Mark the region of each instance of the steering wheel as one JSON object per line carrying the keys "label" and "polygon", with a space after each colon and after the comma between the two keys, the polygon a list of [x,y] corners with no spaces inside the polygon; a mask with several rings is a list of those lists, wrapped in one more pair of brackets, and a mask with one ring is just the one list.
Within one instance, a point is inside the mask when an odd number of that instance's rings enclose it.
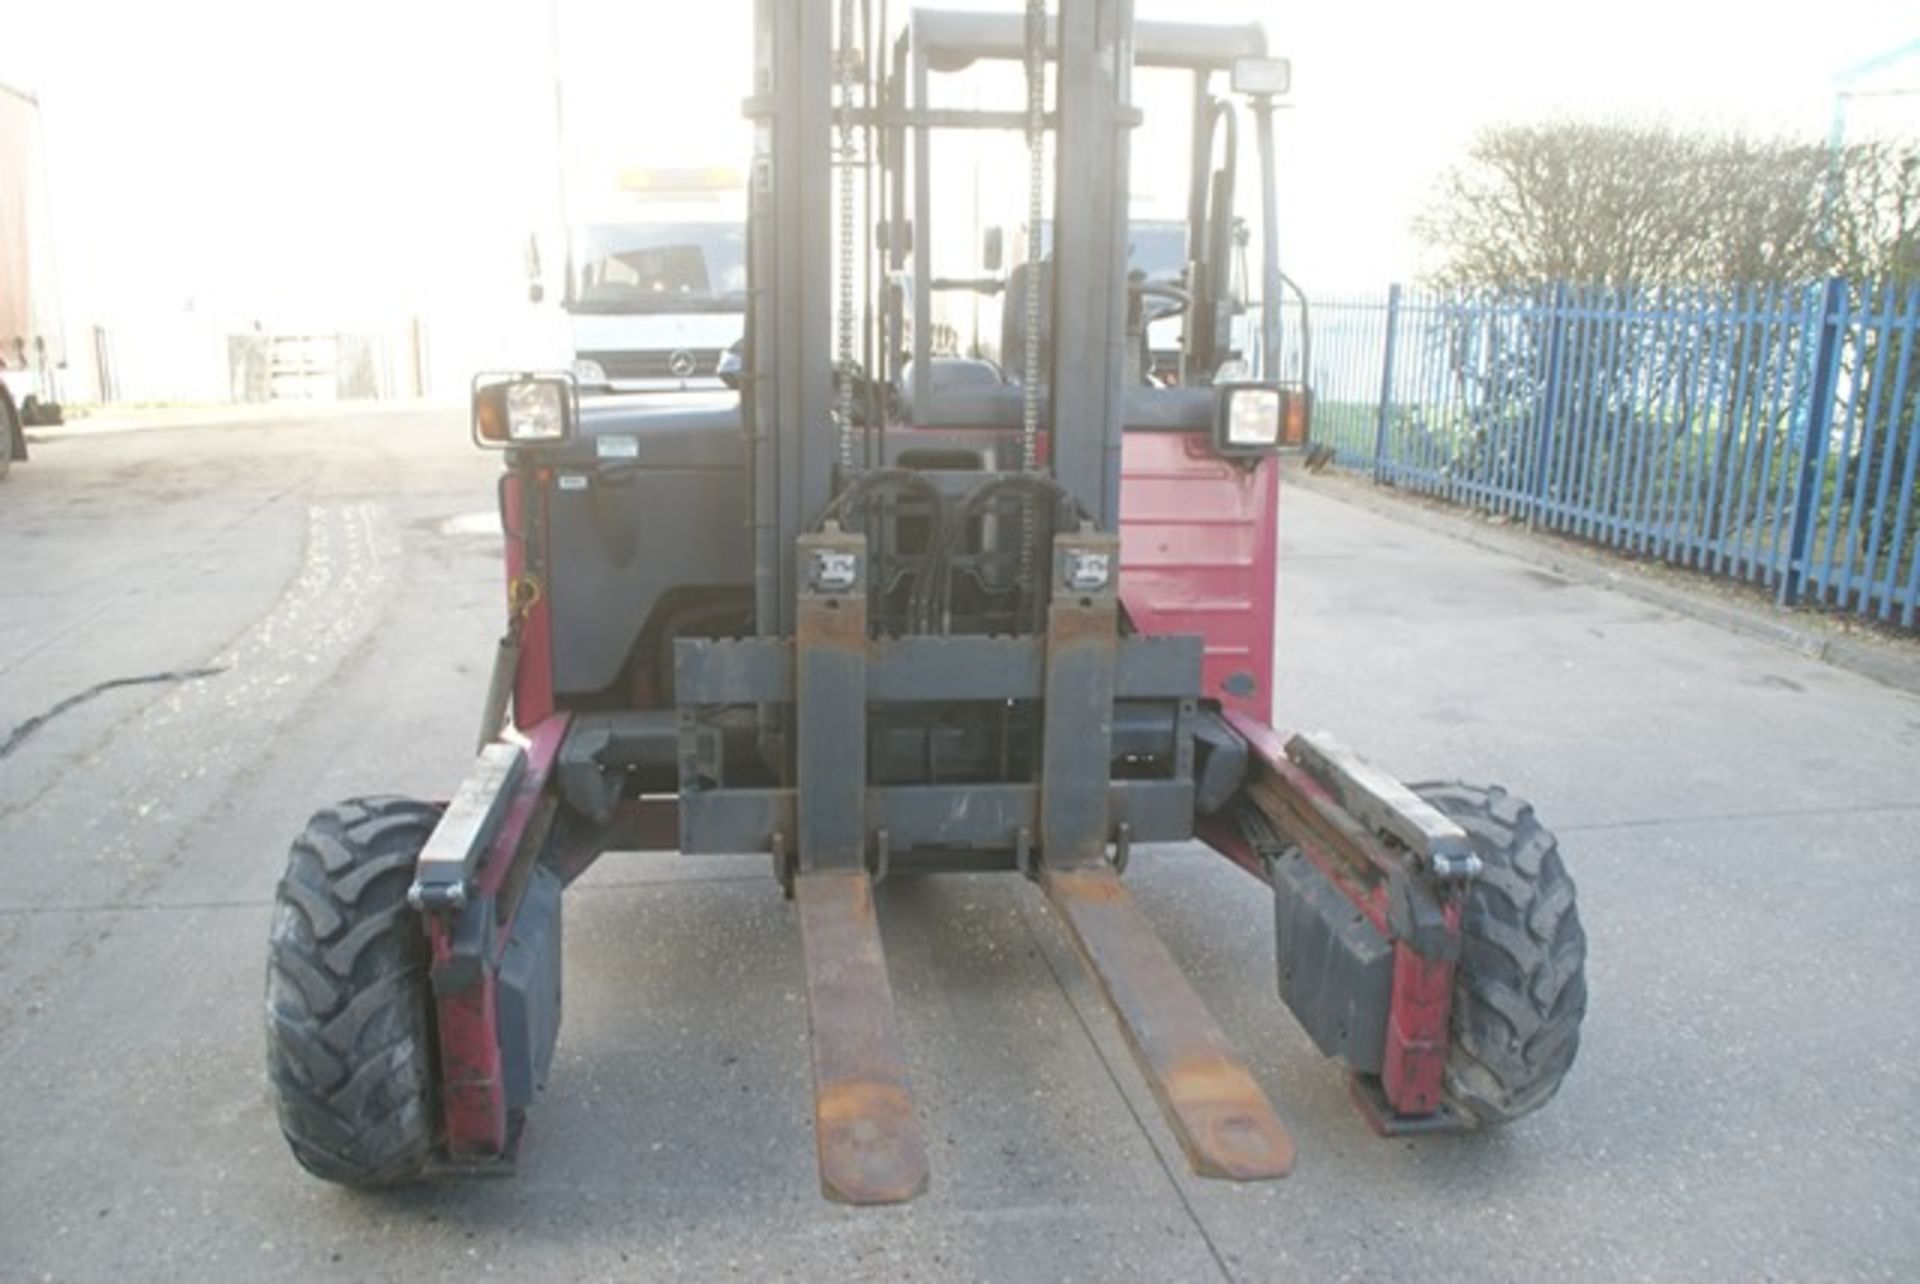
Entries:
{"label": "steering wheel", "polygon": [[1129,282],[1130,292],[1140,295],[1145,303],[1143,307],[1143,322],[1147,325],[1184,314],[1191,306],[1192,296],[1190,292],[1169,282],[1142,280]]}

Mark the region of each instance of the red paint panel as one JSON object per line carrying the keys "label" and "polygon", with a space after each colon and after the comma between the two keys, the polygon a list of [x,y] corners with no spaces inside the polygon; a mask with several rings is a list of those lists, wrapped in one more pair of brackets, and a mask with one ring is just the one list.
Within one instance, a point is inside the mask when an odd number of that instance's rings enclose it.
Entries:
{"label": "red paint panel", "polygon": [[1278,460],[1269,456],[1248,467],[1219,458],[1205,433],[1132,432],[1124,435],[1121,489],[1122,600],[1134,624],[1148,634],[1197,634],[1204,639],[1203,694],[1264,723],[1272,719],[1274,638],[1277,561]]}
{"label": "red paint panel", "polygon": [[558,714],[547,718],[528,732],[527,763],[515,796],[501,822],[499,831],[478,864],[475,879],[480,894],[494,897],[503,883],[543,794],[570,721],[570,715]]}
{"label": "red paint panel", "polygon": [[[491,953],[483,959],[463,961],[476,979],[466,988],[437,994],[435,1002],[441,1069],[441,1095],[448,1153],[457,1158],[488,1158],[503,1154],[508,1136],[497,1006],[496,972],[513,928],[510,919],[494,937]],[[526,748],[528,764],[498,832],[476,868],[473,883],[485,906],[500,891],[542,798],[570,719],[566,714],[549,717],[533,728]],[[452,919],[435,915],[428,923],[429,944],[436,973],[453,964]]]}
{"label": "red paint panel", "polygon": [[[503,1153],[508,1139],[503,1074],[498,1032],[494,972],[490,965],[482,967],[478,983],[463,992],[435,995],[435,1014],[438,1036],[441,1106],[448,1153],[460,1158],[489,1158]],[[452,961],[453,923],[444,916],[433,916],[427,923],[432,964],[437,972]]]}
{"label": "red paint panel", "polygon": [[[515,679],[513,706],[513,723],[524,730],[548,718],[554,711],[550,601],[549,585],[540,583],[538,595],[526,618],[521,638],[522,649]],[[529,500],[523,491],[526,474],[514,471],[505,478],[501,493],[505,528],[510,532],[526,532],[530,505],[545,503],[541,493]],[[511,537],[506,542],[507,593],[510,612],[513,608],[515,590],[526,570],[525,550],[520,539]],[[546,562],[545,549],[541,549],[541,562]]]}
{"label": "red paint panel", "polygon": [[504,1153],[507,1139],[507,1125],[497,1012],[497,994],[494,970],[490,967],[484,969],[479,983],[467,991],[441,997],[437,1003],[444,1116],[449,1154],[457,1158],[490,1158]]}
{"label": "red paint panel", "polygon": [[[1406,942],[1395,942],[1391,1004],[1381,1085],[1389,1102],[1400,1115],[1421,1116],[1433,1113],[1441,1106],[1445,1063],[1447,1058],[1453,965],[1420,957]],[[1448,911],[1449,924],[1457,933],[1458,911]]]}

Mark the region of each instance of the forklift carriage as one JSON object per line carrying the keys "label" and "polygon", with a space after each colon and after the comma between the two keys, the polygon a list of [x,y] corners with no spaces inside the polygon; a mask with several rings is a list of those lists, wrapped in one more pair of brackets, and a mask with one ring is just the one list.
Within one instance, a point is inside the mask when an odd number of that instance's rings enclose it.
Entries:
{"label": "forklift carriage", "polygon": [[[926,1154],[895,1026],[871,887],[884,877],[932,871],[1016,871],[1038,884],[1100,987],[1196,1173],[1241,1180],[1283,1177],[1295,1162],[1290,1132],[1134,903],[1121,876],[1135,845],[1200,839],[1271,889],[1280,995],[1322,1052],[1343,1064],[1362,1115],[1382,1135],[1502,1124],[1546,1103],[1573,1061],[1585,1002],[1583,935],[1553,837],[1503,789],[1400,784],[1327,735],[1282,735],[1272,725],[1279,450],[1311,406],[1306,388],[1280,380],[1285,281],[1278,266],[1274,108],[1288,76],[1258,27],[1133,21],[1131,0],[1063,0],[1057,14],[913,11],[891,32],[869,4],[757,0],[749,310],[737,405],[586,399],[566,375],[484,376],[474,384],[474,439],[502,451],[507,615],[473,769],[444,805],[376,796],[321,811],[294,845],[277,900],[267,987],[269,1069],[297,1160],[318,1176],[356,1186],[509,1167],[559,1034],[562,890],[606,850],[764,854],[798,912],[812,1040],[816,1139],[824,1193],[858,1205],[909,1200],[927,1185]],[[1008,271],[944,280],[931,272],[935,138],[978,129],[1024,138],[1030,163],[1026,255]],[[1186,265],[1172,281],[1127,272],[1134,68],[1170,68],[1191,80]],[[935,352],[934,294],[961,290],[1001,300],[1000,361]],[[992,110],[942,107],[935,85],[993,63],[1025,70],[1026,102]],[[1176,370],[1150,353],[1149,326],[1182,316]],[[1233,260],[1258,247],[1257,299],[1238,298]],[[1051,144],[1051,247],[1040,241]],[[1242,119],[1257,163],[1240,172]],[[1245,183],[1258,218],[1235,218]]]}

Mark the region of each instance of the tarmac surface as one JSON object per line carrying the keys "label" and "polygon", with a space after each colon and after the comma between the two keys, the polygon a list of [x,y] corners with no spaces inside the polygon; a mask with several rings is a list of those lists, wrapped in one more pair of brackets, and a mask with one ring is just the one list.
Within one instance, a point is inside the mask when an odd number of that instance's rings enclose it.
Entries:
{"label": "tarmac surface", "polygon": [[1914,1279],[1920,1273],[1920,980],[1911,948],[1920,907],[1920,697],[1321,493],[1291,490],[1284,501],[1280,657],[1282,724],[1329,729],[1402,777],[1497,781],[1531,796],[1562,837],[1589,939],[1591,1008],[1579,1060],[1557,1101],[1509,1130],[1470,1138],[1376,1141],[1274,991],[1271,911],[1258,884],[1197,846],[1138,850],[1128,877],[1140,902],[1295,1130],[1301,1162],[1287,1182],[1241,1187],[1192,1178],[1110,1019],[1034,888],[1008,875],[893,880],[878,895],[900,1026],[933,1166],[929,1193],[903,1209],[849,1211],[818,1196],[797,928],[762,859],[609,855],[568,895],[566,1023],[515,1177],[359,1195],[309,1179],[288,1157],[265,1090],[261,998],[269,906],[288,840],[319,804],[371,791],[445,796],[465,768],[501,609],[492,458],[471,449],[459,414],[416,410],[66,436],[42,442],[0,489],[0,1083],[0,1279],[367,1279],[497,1274],[529,1279]]}

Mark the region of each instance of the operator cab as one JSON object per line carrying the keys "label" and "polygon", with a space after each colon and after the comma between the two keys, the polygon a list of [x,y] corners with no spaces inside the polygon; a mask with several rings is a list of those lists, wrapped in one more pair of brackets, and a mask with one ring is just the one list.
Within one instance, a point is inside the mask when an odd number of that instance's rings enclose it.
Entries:
{"label": "operator cab", "polygon": [[[775,546],[822,519],[865,527],[878,573],[870,620],[874,634],[1035,632],[1046,604],[1032,567],[1055,522],[1088,521],[1122,538],[1122,605],[1130,627],[1204,636],[1207,698],[1265,716],[1271,700],[1271,583],[1279,449],[1305,437],[1305,311],[1278,268],[1274,111],[1287,77],[1259,25],[1137,22],[1117,86],[1053,83],[1044,92],[1036,162],[1022,15],[918,9],[897,22],[845,104],[829,113],[828,145],[860,157],[848,186],[772,182],[757,154],[745,237],[747,333],[718,371],[740,389],[705,402],[597,397],[592,383],[556,391],[566,407],[523,436],[502,401],[475,435],[542,459],[555,558],[547,590],[558,620],[552,658],[556,695],[589,711],[671,702],[673,638],[706,630],[785,630],[790,557]],[[624,307],[670,265],[615,252],[579,297]],[[1111,100],[1093,136],[1120,141],[1058,154],[1059,115]],[[825,260],[779,243],[819,219],[847,252]],[[765,302],[779,293],[825,315],[800,328]],[[650,531],[700,532],[672,549],[655,546]]]}
{"label": "operator cab", "polygon": [[[1209,431],[1217,416],[1215,384],[1256,382],[1281,390],[1295,439],[1304,438],[1304,303],[1278,268],[1273,99],[1287,89],[1286,63],[1270,57],[1261,27],[1141,22],[1135,26],[1130,161],[1135,206],[1125,226],[1125,429]],[[948,118],[939,127],[906,125],[887,133],[891,175],[879,238],[888,249],[880,377],[897,399],[899,423],[925,429],[1018,427],[1023,420],[1030,319],[1043,383],[1053,364],[1056,301],[1053,219],[1007,210],[1007,174],[1018,172],[1021,139],[991,120],[963,133]],[[1019,16],[916,9],[894,53],[899,116],[931,116],[962,96],[954,82],[1002,80],[1026,48]],[[955,210],[1005,213],[982,227],[949,230]],[[1150,179],[1172,169],[1185,179],[1176,191],[1150,191]],[[1286,329],[1289,295],[1302,333],[1289,345]],[[975,248],[973,262],[952,263],[955,248]],[[1060,182],[1057,156],[1047,172]]]}

